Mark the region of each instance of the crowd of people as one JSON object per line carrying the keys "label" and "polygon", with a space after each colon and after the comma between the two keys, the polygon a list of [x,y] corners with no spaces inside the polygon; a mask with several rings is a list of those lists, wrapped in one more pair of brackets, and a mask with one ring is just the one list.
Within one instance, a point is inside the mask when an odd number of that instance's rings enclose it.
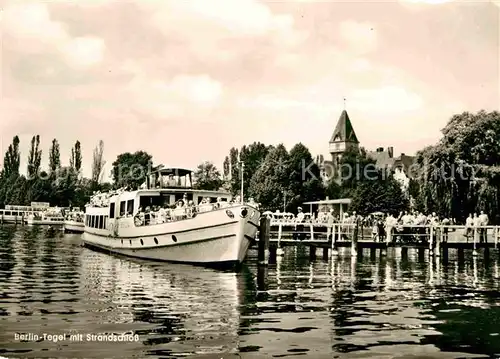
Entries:
{"label": "crowd of people", "polygon": [[[333,209],[328,212],[304,213],[300,206],[296,216],[290,213],[282,213],[278,211],[273,213],[267,212],[265,214],[272,218],[272,223],[277,224],[281,223],[302,224],[322,224],[329,227],[339,223],[341,230],[344,235],[348,236],[356,224],[364,228],[371,228],[371,238],[375,241],[379,241],[386,240],[388,232],[393,240],[414,242],[425,241],[429,238],[431,232],[436,233],[438,228],[442,228],[445,242],[447,240],[449,232],[455,230],[460,226],[454,218],[440,217],[434,212],[428,215],[417,211],[409,211],[402,212],[396,217],[391,214],[386,214],[378,212],[365,216],[358,215],[356,212],[349,213],[345,212],[341,216],[334,213]],[[487,229],[482,227],[488,226],[489,222],[488,215],[482,210],[480,213],[470,214],[465,222],[465,228],[464,235],[468,241],[476,234],[480,242],[487,242]]]}
{"label": "crowd of people", "polygon": [[[166,223],[195,217],[198,213],[202,213],[229,207],[241,203],[241,200],[240,196],[236,196],[230,200],[225,201],[220,197],[213,203],[209,197],[203,198],[199,204],[195,205],[193,201],[188,199],[187,194],[184,194],[183,198],[179,200],[173,205],[164,204],[163,206],[152,206],[140,207],[137,213],[134,217],[134,222],[136,226],[140,226]],[[251,198],[245,203],[255,208],[258,208],[258,204]]]}

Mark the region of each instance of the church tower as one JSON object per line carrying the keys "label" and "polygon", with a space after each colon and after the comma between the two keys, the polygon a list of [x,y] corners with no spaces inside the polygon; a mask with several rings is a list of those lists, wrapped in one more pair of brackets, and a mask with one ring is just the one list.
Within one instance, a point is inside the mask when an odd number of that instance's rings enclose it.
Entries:
{"label": "church tower", "polygon": [[341,158],[344,153],[354,150],[355,151],[359,151],[359,142],[355,133],[352,125],[346,110],[343,110],[338,121],[335,129],[333,133],[329,142],[329,151],[332,157],[332,165],[337,169]]}

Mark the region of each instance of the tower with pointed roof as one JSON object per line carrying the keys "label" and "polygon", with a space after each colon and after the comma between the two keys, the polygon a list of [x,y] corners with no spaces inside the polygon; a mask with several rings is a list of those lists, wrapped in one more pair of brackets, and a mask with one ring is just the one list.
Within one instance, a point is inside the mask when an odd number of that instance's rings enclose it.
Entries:
{"label": "tower with pointed roof", "polygon": [[343,110],[338,121],[334,131],[329,142],[329,151],[332,157],[332,161],[334,166],[338,166],[343,154],[352,150],[357,151],[359,150],[359,142],[356,135],[346,110]]}

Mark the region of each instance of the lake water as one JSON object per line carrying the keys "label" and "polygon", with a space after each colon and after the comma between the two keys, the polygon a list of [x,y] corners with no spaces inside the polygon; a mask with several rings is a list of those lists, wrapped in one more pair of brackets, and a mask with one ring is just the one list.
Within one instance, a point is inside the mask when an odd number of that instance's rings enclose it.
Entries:
{"label": "lake water", "polygon": [[0,356],[15,358],[288,358],[299,356],[315,358],[449,358],[500,357],[500,303],[498,258],[493,252],[487,264],[482,256],[474,258],[467,252],[464,262],[458,262],[452,249],[447,266],[427,260],[419,261],[417,254],[410,250],[408,259],[402,259],[397,251],[385,257],[351,259],[348,254],[325,261],[320,258],[310,263],[306,248],[287,248],[284,257],[265,269],[257,269],[254,252],[249,254],[248,264],[238,274],[185,266],[124,259],[80,247],[79,235],[48,235],[42,228],[3,226],[0,230]]}

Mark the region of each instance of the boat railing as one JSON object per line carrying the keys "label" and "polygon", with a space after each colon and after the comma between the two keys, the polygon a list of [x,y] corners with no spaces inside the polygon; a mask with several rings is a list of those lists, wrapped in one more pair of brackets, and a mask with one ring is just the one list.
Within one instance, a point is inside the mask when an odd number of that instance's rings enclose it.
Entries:
{"label": "boat railing", "polygon": [[[161,224],[179,221],[193,218],[200,214],[223,209],[227,209],[242,205],[238,203],[220,202],[210,204],[206,203],[195,206],[188,206],[173,208],[164,208],[154,211],[139,212],[134,217],[134,222],[135,226],[145,226]],[[254,203],[246,203],[243,205],[256,206]]]}

